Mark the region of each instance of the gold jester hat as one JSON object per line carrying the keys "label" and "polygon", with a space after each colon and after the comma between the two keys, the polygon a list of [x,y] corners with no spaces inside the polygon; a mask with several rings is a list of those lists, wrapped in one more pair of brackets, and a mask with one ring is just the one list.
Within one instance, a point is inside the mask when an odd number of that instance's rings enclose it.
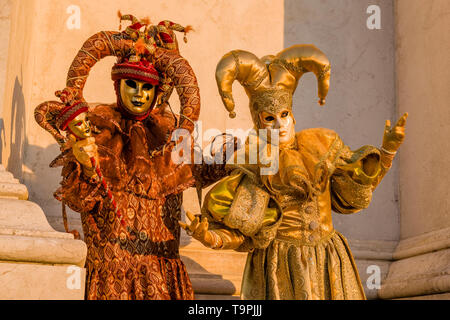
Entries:
{"label": "gold jester hat", "polygon": [[232,95],[232,84],[236,80],[243,86],[249,98],[249,105],[254,124],[259,127],[259,113],[263,111],[277,113],[284,108],[292,109],[292,97],[297,87],[298,82],[304,73],[312,72],[317,76],[318,86],[319,105],[323,105],[329,88],[330,70],[330,63],[325,54],[313,45],[302,44],[304,45],[295,45],[283,50],[276,55],[269,55],[260,59],[252,53],[242,50],[234,50],[224,55],[217,65],[216,72],[216,80],[222,100],[232,119],[236,116],[234,109],[235,105]]}

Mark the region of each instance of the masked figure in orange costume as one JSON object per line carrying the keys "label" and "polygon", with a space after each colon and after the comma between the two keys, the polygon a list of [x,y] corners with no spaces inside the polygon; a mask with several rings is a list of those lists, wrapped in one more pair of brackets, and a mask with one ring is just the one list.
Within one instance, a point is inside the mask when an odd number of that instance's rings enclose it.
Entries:
{"label": "masked figure in orange costume", "polygon": [[[178,127],[192,131],[200,111],[200,96],[195,75],[189,64],[180,54],[173,30],[187,33],[189,29],[165,20],[156,26],[127,15],[121,20],[131,20],[132,24],[123,32],[102,31],[92,36],[84,44],[73,61],[68,73],[66,88],[56,94],[63,103],[54,101],[44,103],[36,108],[35,117],[38,123],[53,135],[62,148],[62,153],[50,166],[63,166],[61,187],[55,192],[55,197],[81,214],[84,238],[88,248],[87,260],[86,299],[194,299],[192,286],[178,252],[180,236],[178,221],[181,213],[182,191],[194,185],[206,186],[224,176],[226,172],[223,165],[200,165],[174,164],[171,160],[171,151],[174,146],[170,139],[172,131]],[[116,56],[118,60],[111,70],[117,97],[117,104],[89,106],[84,101],[82,92],[91,67],[98,61],[107,56]],[[181,105],[180,117],[171,113],[167,101],[174,87],[178,93]],[[103,180],[100,179],[93,165],[92,158],[98,164]],[[67,139],[71,136],[88,139]],[[67,137],[62,134],[63,130],[69,131]]]}
{"label": "masked figure in orange costume", "polygon": [[[370,204],[372,193],[390,168],[395,154],[404,139],[404,130],[407,114],[403,115],[392,129],[387,121],[381,148],[366,146],[352,152],[334,131],[322,128],[307,129],[295,133],[295,120],[292,113],[292,96],[302,75],[307,72],[314,72],[318,81],[319,104],[323,105],[328,91],[330,75],[330,64],[326,56],[313,45],[295,45],[275,55],[266,56],[260,59],[250,52],[238,50],[226,54],[217,65],[216,78],[222,99],[231,117],[235,117],[232,85],[235,80],[243,85],[250,100],[249,105],[255,129],[279,129],[278,139],[254,139],[257,146],[253,149],[251,136],[247,141],[244,151],[245,161],[232,165],[236,171],[215,185],[206,196],[200,218],[188,213],[191,224],[180,223],[190,234],[208,247],[215,249],[230,249],[249,252],[242,282],[241,297],[247,299],[366,299],[356,266],[345,237],[333,228],[331,211],[349,215],[362,210]],[[278,160],[278,171],[262,173],[268,165],[263,153],[256,163],[250,163],[251,152],[259,149],[260,143],[268,145]]]}

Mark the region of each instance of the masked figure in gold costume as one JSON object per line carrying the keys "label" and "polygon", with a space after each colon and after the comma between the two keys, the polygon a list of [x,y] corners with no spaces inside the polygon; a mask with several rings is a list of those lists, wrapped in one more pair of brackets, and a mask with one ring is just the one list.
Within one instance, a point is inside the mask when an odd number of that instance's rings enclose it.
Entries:
{"label": "masked figure in gold costume", "polygon": [[[282,51],[275,56],[266,56],[260,59],[250,52],[239,50],[229,52],[217,63],[216,78],[220,95],[231,117],[235,117],[232,84],[236,79],[244,88],[249,98],[249,104],[255,129],[279,129],[279,142],[275,145],[275,139],[266,139],[278,154],[279,170],[272,174],[261,174],[265,161],[260,160],[255,164],[247,163],[230,165],[235,169],[232,174],[215,185],[205,197],[201,218],[188,213],[191,224],[180,223],[187,232],[207,246],[214,249],[231,249],[249,252],[242,282],[241,299],[366,299],[356,266],[345,237],[335,230],[332,223],[332,210],[344,214],[351,214],[368,207],[374,190],[390,168],[395,154],[404,139],[404,127],[407,115],[402,116],[392,129],[387,120],[381,148],[366,146],[352,152],[334,131],[322,128],[307,129],[296,133],[294,128],[295,120],[292,113],[292,96],[302,75],[307,72],[313,72],[317,76],[319,104],[323,105],[329,88],[330,64],[326,56],[313,45],[296,45]],[[248,138],[245,148],[247,160],[252,149]]]}
{"label": "masked figure in gold costume", "polygon": [[[146,21],[139,21],[133,16],[121,16],[121,20],[131,20],[132,24],[124,32],[102,31],[89,38],[75,57],[69,70],[65,89],[56,93],[62,102],[52,101],[40,104],[35,110],[35,120],[52,135],[61,146],[62,154],[55,159],[51,166],[63,166],[61,187],[54,194],[56,198],[80,214],[88,251],[86,265],[86,299],[193,299],[194,294],[185,266],[179,256],[180,227],[177,223],[181,216],[182,191],[194,185],[202,187],[218,180],[227,174],[224,166],[175,164],[171,159],[171,151],[175,144],[169,140],[174,129],[182,128],[192,132],[200,111],[200,97],[196,77],[188,62],[180,55],[174,31],[188,32],[187,28],[165,20],[155,26]],[[90,70],[97,62],[107,56],[117,56],[117,63],[113,66],[111,74],[117,97],[117,104],[89,106],[83,99],[83,89]],[[167,102],[174,87],[179,95],[181,107],[179,116],[172,113]]]}

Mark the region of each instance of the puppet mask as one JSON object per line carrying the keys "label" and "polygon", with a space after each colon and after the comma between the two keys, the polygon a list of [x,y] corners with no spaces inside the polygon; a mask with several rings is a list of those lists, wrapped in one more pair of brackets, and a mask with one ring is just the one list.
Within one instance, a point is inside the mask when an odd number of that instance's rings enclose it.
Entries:
{"label": "puppet mask", "polygon": [[90,137],[92,132],[91,131],[91,126],[89,120],[88,120],[85,112],[83,112],[76,116],[73,120],[69,122],[68,127],[69,128],[71,132],[79,138],[84,139]]}

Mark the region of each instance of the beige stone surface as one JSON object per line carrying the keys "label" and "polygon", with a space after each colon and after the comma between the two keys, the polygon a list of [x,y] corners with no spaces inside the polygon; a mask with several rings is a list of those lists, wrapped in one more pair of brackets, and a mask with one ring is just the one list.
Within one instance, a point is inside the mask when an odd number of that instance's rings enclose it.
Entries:
{"label": "beige stone surface", "polygon": [[[0,299],[83,299],[85,271],[84,266],[87,250],[85,243],[80,240],[74,240],[72,234],[57,232],[50,226],[42,209],[35,203],[26,200],[28,193],[26,187],[18,183],[11,174],[0,165],[0,176],[8,182],[0,181]],[[67,272],[70,266],[78,271],[79,285],[78,289],[73,290],[65,284],[70,276]],[[5,190],[16,190],[16,198],[11,196],[12,192],[5,192]]]}
{"label": "beige stone surface", "polygon": [[384,260],[388,261],[393,260],[393,253],[398,243],[397,241],[370,240],[348,239],[349,245],[353,255],[359,259],[378,260]]}
{"label": "beige stone surface", "polygon": [[440,230],[429,232],[401,240],[392,255],[394,261],[390,266],[388,275],[378,295],[384,299],[395,299],[403,297],[409,297],[406,299],[448,299],[448,292],[450,292],[450,228],[445,228]]}
{"label": "beige stone surface", "polygon": [[[390,119],[393,123],[397,118],[395,102],[395,41],[393,7],[393,0],[335,0],[321,1],[299,0],[285,0],[284,21],[284,48],[299,43],[312,43],[322,50],[330,60],[331,68],[330,89],[324,107],[317,105],[317,83],[312,73],[306,74],[301,78],[294,96],[294,112],[297,130],[314,127],[321,127],[335,130],[346,144],[353,150],[369,144],[379,147],[382,141],[385,120]],[[348,215],[333,214],[334,227],[348,238],[366,240],[399,240],[400,236],[399,230],[400,226],[398,203],[398,177],[399,161],[395,160],[392,168],[375,191],[370,206],[359,213]],[[369,30],[366,25],[369,14],[365,13],[369,6],[375,4],[380,7],[381,23],[381,30]],[[409,155],[413,154],[402,149],[399,153]]]}
{"label": "beige stone surface", "polygon": [[2,135],[4,131],[4,125],[2,116],[3,100],[5,85],[8,54],[9,41],[10,29],[10,22],[11,0],[2,0],[0,3],[0,30],[3,30],[0,34],[0,159],[2,146],[6,145],[6,141],[2,141]]}
{"label": "beige stone surface", "polygon": [[392,299],[406,297],[406,299],[449,299],[450,284],[450,201],[448,196],[450,172],[448,165],[450,158],[448,137],[450,132],[450,112],[448,107],[450,82],[447,72],[450,66],[450,37],[447,31],[450,27],[450,2],[443,0],[428,1],[410,0],[400,0],[395,3],[396,35],[396,91],[399,114],[409,111],[407,137],[399,155],[400,171],[399,175],[401,220],[401,240],[393,254],[395,261],[391,265],[388,276],[380,291],[380,297]]}
{"label": "beige stone surface", "polygon": [[18,234],[22,235],[47,237],[67,239],[73,239],[73,235],[66,233],[56,232],[49,224],[42,209],[34,202],[15,199],[0,198],[0,234],[4,234],[8,235],[13,234]]}
{"label": "beige stone surface", "polygon": [[247,257],[246,253],[231,251],[233,250],[213,250],[205,247],[194,238],[190,243],[181,247],[180,252],[181,258],[186,267],[196,293],[206,295],[212,294],[217,295],[239,295],[241,287],[242,277]]}
{"label": "beige stone surface", "polygon": [[[393,254],[393,258],[396,260],[407,258],[418,255],[425,254],[430,252],[448,248],[450,248],[450,228],[445,228],[435,231],[429,232],[416,236],[407,238],[400,241]],[[450,265],[450,260],[448,262]]]}
{"label": "beige stone surface", "polygon": [[400,171],[401,227],[402,239],[450,227],[450,199],[449,195],[450,167],[450,139],[450,110],[449,106],[450,96],[450,79],[448,72],[450,65],[450,2],[446,0],[425,1],[417,0],[398,0],[396,4],[396,43],[397,97],[399,113],[409,112],[407,136],[399,156]]}
{"label": "beige stone surface", "polygon": [[27,200],[28,198],[28,192],[26,186],[22,184],[5,182],[1,182],[0,187],[0,197],[14,198],[22,200]]}
{"label": "beige stone surface", "polygon": [[[77,300],[84,299],[85,273],[85,269],[67,265],[26,264],[22,263],[0,262],[0,281],[1,285],[0,294],[0,300]],[[81,285],[77,288],[77,281]],[[76,273],[79,271],[79,278]],[[71,276],[78,279],[71,278]]]}
{"label": "beige stone surface", "polygon": [[16,236],[18,235],[10,236],[0,235],[0,261],[10,261],[31,262],[53,264],[72,264],[80,267],[84,267],[87,252],[86,245],[81,240],[41,237],[36,237]]}
{"label": "beige stone surface", "polygon": [[450,292],[450,249],[445,249],[396,261],[392,263],[389,270],[389,274],[385,282],[382,286],[379,292],[379,297],[383,299],[387,299],[437,294]]}
{"label": "beige stone surface", "polygon": [[[4,197],[4,194],[0,193],[0,260],[45,263],[68,264],[75,264],[83,267],[87,251],[87,247],[83,241],[74,239],[72,234],[56,231],[50,226],[42,209],[34,202]],[[5,185],[15,185],[0,182],[0,192]]]}
{"label": "beige stone surface", "polygon": [[450,300],[450,293],[445,293],[443,294],[430,295],[418,296],[415,297],[401,298],[395,300]]}
{"label": "beige stone surface", "polygon": [[0,171],[0,181],[1,183],[6,182],[18,182],[18,180],[14,178],[12,174],[9,172],[4,171]]}
{"label": "beige stone surface", "polygon": [[391,261],[383,260],[377,260],[361,259],[355,256],[355,261],[359,274],[362,285],[367,299],[370,300],[379,299],[379,287],[373,286],[375,284],[373,278],[368,278],[374,275],[373,268],[378,267],[380,271],[380,285],[387,279],[389,268]]}

